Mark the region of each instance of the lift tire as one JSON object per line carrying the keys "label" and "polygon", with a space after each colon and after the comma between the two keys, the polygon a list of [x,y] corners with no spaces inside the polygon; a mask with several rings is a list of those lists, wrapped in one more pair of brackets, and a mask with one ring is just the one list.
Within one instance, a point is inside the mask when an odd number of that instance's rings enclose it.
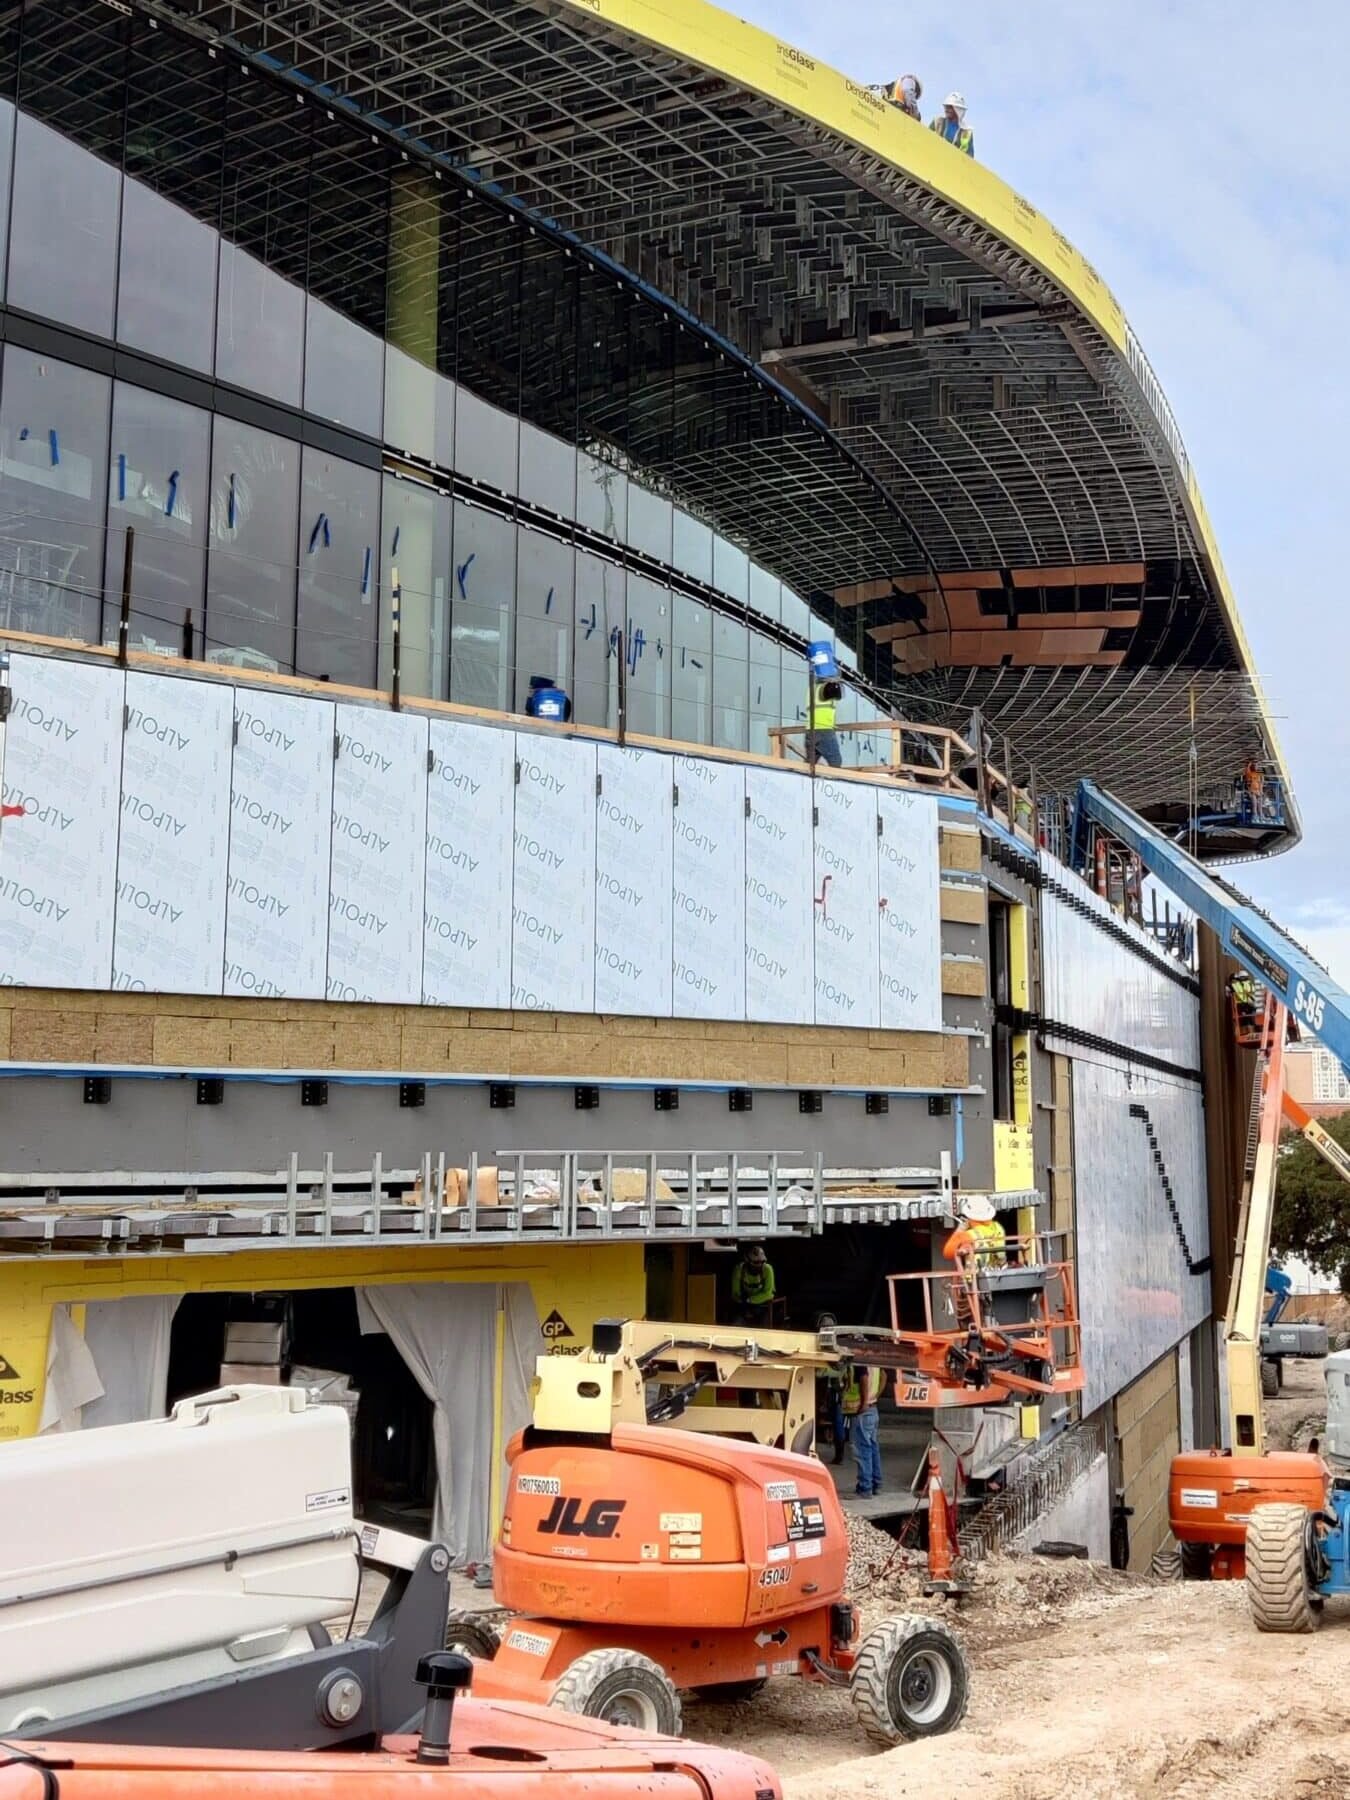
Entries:
{"label": "lift tire", "polygon": [[1308,1511],[1304,1506],[1284,1503],[1260,1505],[1251,1512],[1246,1533],[1246,1584],[1253,1622],[1259,1631],[1277,1633],[1310,1633],[1320,1626],[1322,1609],[1310,1584],[1307,1557]]}
{"label": "lift tire", "polygon": [[767,1684],[767,1678],[763,1677],[701,1686],[693,1689],[694,1696],[701,1702],[717,1704],[736,1704],[748,1702],[756,1697]]}
{"label": "lift tire", "polygon": [[447,1615],[445,1648],[479,1660],[492,1661],[501,1645],[500,1633],[491,1621],[475,1613],[458,1609],[450,1609]]}
{"label": "lift tire", "polygon": [[1208,1581],[1212,1579],[1212,1546],[1201,1543],[1185,1542],[1179,1545],[1181,1576],[1184,1581]]}
{"label": "lift tire", "polygon": [[1167,1582],[1177,1582],[1183,1578],[1183,1572],[1181,1550],[1177,1544],[1171,1543],[1155,1552],[1151,1560],[1150,1569],[1151,1575],[1157,1580]]}
{"label": "lift tire", "polygon": [[631,1649],[617,1648],[588,1652],[572,1663],[555,1685],[551,1703],[562,1710],[659,1735],[680,1736],[683,1722],[680,1697],[665,1670],[650,1659]]}
{"label": "lift tire", "polygon": [[1278,1364],[1272,1359],[1262,1359],[1260,1367],[1261,1394],[1268,1399],[1278,1394],[1280,1385]]}
{"label": "lift tire", "polygon": [[954,1634],[939,1620],[908,1614],[883,1621],[868,1634],[861,1645],[851,1678],[851,1696],[860,1726],[873,1742],[887,1746],[952,1731],[963,1719],[968,1705],[968,1670],[963,1649]]}

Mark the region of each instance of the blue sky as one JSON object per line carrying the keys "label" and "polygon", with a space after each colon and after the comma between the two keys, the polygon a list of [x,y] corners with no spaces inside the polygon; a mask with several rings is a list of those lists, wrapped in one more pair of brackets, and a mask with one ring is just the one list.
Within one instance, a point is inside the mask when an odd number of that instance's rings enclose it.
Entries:
{"label": "blue sky", "polygon": [[1305,846],[1289,855],[1232,872],[1350,986],[1350,570],[1340,536],[1350,515],[1350,137],[1338,82],[1350,59],[1350,7],[1325,0],[1285,8],[1210,0],[1137,0],[1129,9],[1040,0],[1015,8],[985,0],[905,11],[873,0],[835,8],[801,0],[740,0],[741,15],[866,82],[919,74],[926,118],[952,86],[965,93],[980,159],[1049,215],[1113,287],[1167,391],[1189,447],[1293,772],[1305,820]]}

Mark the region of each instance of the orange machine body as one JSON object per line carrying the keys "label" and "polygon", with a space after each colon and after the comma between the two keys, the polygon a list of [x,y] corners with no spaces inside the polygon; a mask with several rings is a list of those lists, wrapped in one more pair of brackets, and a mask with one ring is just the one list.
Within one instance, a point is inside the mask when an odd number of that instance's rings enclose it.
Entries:
{"label": "orange machine body", "polygon": [[1241,1579],[1245,1573],[1245,1541],[1249,1515],[1257,1505],[1284,1502],[1298,1504],[1316,1512],[1326,1507],[1330,1474],[1320,1455],[1289,1452],[1240,1457],[1215,1450],[1183,1453],[1172,1460],[1169,1489],[1169,1512],[1172,1533],[1178,1543],[1208,1546],[1213,1551],[1209,1568],[1214,1579]]}
{"label": "orange machine body", "polygon": [[848,1545],[842,1511],[831,1479],[817,1459],[690,1432],[618,1424],[608,1439],[551,1440],[527,1432],[509,1445],[510,1481],[493,1569],[495,1598],[516,1615],[493,1662],[475,1668],[475,1695],[547,1699],[567,1666],[591,1649],[621,1646],[638,1650],[662,1665],[679,1688],[816,1672],[812,1658],[847,1669],[856,1628],[844,1600]]}
{"label": "orange machine body", "polygon": [[781,1800],[781,1786],[769,1765],[746,1753],[662,1738],[553,1710],[461,1699],[454,1708],[450,1761],[439,1766],[416,1761],[417,1740],[392,1738],[371,1752],[297,1753],[23,1742],[12,1746],[12,1759],[0,1765],[0,1800],[41,1800],[58,1791],[62,1800],[371,1800],[378,1789],[381,1800],[480,1800],[489,1793],[493,1800],[630,1800],[639,1793],[647,1800]]}

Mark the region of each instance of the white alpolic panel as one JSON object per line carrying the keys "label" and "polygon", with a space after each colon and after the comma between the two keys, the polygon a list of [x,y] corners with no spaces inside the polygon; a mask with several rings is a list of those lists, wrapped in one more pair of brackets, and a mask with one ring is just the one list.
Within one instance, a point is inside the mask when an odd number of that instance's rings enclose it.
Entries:
{"label": "white alpolic panel", "polygon": [[[1203,1101],[1199,1085],[1074,1059],[1072,1075],[1075,1160],[1077,1289],[1083,1326],[1084,1414],[1120,1391],[1210,1314],[1210,1275],[1191,1271],[1209,1255]],[[1162,1180],[1165,1169],[1176,1217]]]}
{"label": "white alpolic panel", "polygon": [[421,1001],[426,839],[428,723],[415,715],[338,704],[335,714],[337,753],[333,774],[327,993],[331,1000],[415,1004]]}
{"label": "white alpolic panel", "polygon": [[326,989],[330,849],[332,822],[334,710],[332,703],[241,689],[236,691],[224,989],[226,994],[323,999]]}
{"label": "white alpolic panel", "polygon": [[512,1003],[515,1008],[583,1012],[593,1011],[595,931],[596,752],[594,744],[521,733],[515,738],[519,777],[515,790]]}
{"label": "white alpolic panel", "polygon": [[756,1022],[814,1023],[814,909],[811,781],[800,776],[751,768],[746,770],[746,987],[747,1017]]}
{"label": "white alpolic panel", "polygon": [[815,782],[815,1023],[834,1026],[875,1027],[880,1024],[877,789],[861,784],[825,780]]}
{"label": "white alpolic panel", "polygon": [[234,697],[230,686],[132,672],[126,676],[126,725],[122,757],[121,827],[117,867],[117,903],[112,984],[115,990],[219,995],[223,980]]}
{"label": "white alpolic panel", "polygon": [[880,940],[880,1024],[884,1029],[937,1031],[942,1028],[940,890],[937,801],[933,797],[884,788],[877,793],[881,832],[878,843]]}
{"label": "white alpolic panel", "polygon": [[684,756],[675,758],[675,777],[678,794],[673,826],[673,970],[674,1012],[679,1017],[742,1021],[746,1015],[745,772],[743,766]]}
{"label": "white alpolic panel", "polygon": [[423,1002],[433,1004],[508,1009],[511,1004],[511,932],[507,929],[513,885],[513,791],[516,742],[514,733],[435,719],[430,724],[431,771],[428,786],[424,933]]}
{"label": "white alpolic panel", "polygon": [[672,1003],[672,869],[673,759],[657,753],[601,745],[597,749],[595,968],[594,1006],[597,1013],[670,1016]]}
{"label": "white alpolic panel", "polygon": [[62,660],[15,656],[10,669],[14,704],[6,730],[4,803],[24,806],[25,817],[6,819],[0,832],[0,984],[105,989],[111,980],[124,684],[122,671]]}
{"label": "white alpolic panel", "polygon": [[1044,1013],[1048,1023],[1060,1023],[1191,1071],[1200,1067],[1198,996],[1192,991],[1192,971],[1166,954],[1143,927],[1123,919],[1083,881],[1047,853],[1041,858],[1045,879],[1042,904],[1042,960],[1044,972]]}

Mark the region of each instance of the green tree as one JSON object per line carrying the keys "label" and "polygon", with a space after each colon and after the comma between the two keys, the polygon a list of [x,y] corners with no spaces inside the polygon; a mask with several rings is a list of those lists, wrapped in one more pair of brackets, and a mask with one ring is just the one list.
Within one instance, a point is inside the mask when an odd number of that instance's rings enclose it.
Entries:
{"label": "green tree", "polygon": [[[1272,1231],[1272,1252],[1278,1256],[1294,1255],[1318,1272],[1337,1279],[1343,1292],[1350,1294],[1350,1185],[1325,1161],[1301,1135],[1289,1131],[1282,1139],[1277,1167],[1276,1203]],[[1350,1111],[1320,1121],[1331,1135],[1345,1148],[1350,1150]]]}

